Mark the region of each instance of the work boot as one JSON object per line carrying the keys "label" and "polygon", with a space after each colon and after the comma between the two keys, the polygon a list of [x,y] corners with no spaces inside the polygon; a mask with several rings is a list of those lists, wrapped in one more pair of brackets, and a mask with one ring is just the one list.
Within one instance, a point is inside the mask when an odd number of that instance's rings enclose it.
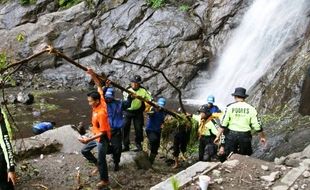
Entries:
{"label": "work boot", "polygon": [[99,188],[103,188],[108,186],[109,185],[109,181],[103,180],[100,181],[100,182],[96,184],[96,187]]}
{"label": "work boot", "polygon": [[156,156],[156,154],[150,154],[149,156],[149,160],[151,164],[153,164]]}
{"label": "work boot", "polygon": [[136,149],[133,151],[137,152],[142,151],[142,147],[141,144],[136,144]]}

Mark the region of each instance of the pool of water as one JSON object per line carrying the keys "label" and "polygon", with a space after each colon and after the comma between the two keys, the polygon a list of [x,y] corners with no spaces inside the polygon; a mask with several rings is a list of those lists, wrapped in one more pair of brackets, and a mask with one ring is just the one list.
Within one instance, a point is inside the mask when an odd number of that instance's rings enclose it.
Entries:
{"label": "pool of water", "polygon": [[[9,109],[13,117],[17,127],[15,134],[15,138],[22,138],[29,137],[34,135],[31,129],[34,124],[43,121],[52,121],[56,122],[56,127],[58,127],[70,124],[78,124],[79,122],[83,122],[85,126],[90,124],[91,109],[88,104],[87,99],[87,94],[90,90],[67,90],[65,91],[54,91],[38,92],[34,92],[35,100],[34,104],[28,105],[18,104],[10,105]],[[172,110],[176,110],[179,106],[178,101],[171,99],[167,101],[167,108]],[[186,103],[185,107],[188,112],[193,113],[199,106]]]}

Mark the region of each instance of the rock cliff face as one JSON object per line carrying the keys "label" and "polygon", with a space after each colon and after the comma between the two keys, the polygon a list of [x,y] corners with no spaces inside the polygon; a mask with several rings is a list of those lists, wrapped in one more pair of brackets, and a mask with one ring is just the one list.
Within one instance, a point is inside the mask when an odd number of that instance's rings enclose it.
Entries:
{"label": "rock cliff face", "polygon": [[266,159],[273,159],[274,157],[293,152],[300,151],[306,146],[310,144],[309,135],[310,137],[310,114],[309,109],[310,105],[309,101],[310,93],[309,79],[310,59],[310,32],[309,28],[302,41],[294,50],[283,64],[280,69],[266,74],[256,86],[252,89],[252,93],[250,100],[258,107],[259,111],[263,116],[263,121],[265,124],[265,130],[266,130],[270,140],[268,145],[265,151],[257,150],[256,156],[265,158]]}
{"label": "rock cliff face", "polygon": [[[213,57],[222,48],[232,29],[236,27],[249,1],[241,0],[229,0],[195,1],[188,11],[182,11],[177,5],[169,5],[157,10],[148,7],[144,0],[107,0],[100,3],[94,8],[82,3],[66,10],[60,10],[53,0],[38,0],[35,5],[23,7],[16,1],[0,6],[1,13],[0,34],[1,42],[0,49],[12,53],[15,59],[21,59],[28,56],[41,49],[48,43],[58,48],[84,65],[94,67],[98,72],[113,73],[114,78],[124,85],[128,83],[128,78],[136,73],[144,77],[144,86],[149,87],[153,95],[162,94],[169,97],[174,97],[175,92],[161,76],[156,73],[146,69],[116,61],[103,57],[89,48],[90,45],[109,55],[162,69],[173,83],[179,87],[184,88],[191,79],[195,77],[199,70],[207,67]],[[81,86],[86,85],[85,74],[77,69],[73,68],[60,59],[46,55],[32,62],[33,68],[43,70],[42,76],[51,82],[52,87],[56,85],[72,86]],[[25,41],[17,42],[16,37],[21,34],[25,37]]]}
{"label": "rock cliff face", "polygon": [[[155,95],[163,95],[167,97],[173,97],[177,94],[165,81],[161,75],[144,68],[109,59],[93,51],[90,46],[109,55],[151,66],[163,70],[170,80],[177,86],[184,89],[191,80],[197,77],[199,72],[212,66],[212,62],[224,46],[231,33],[239,24],[242,17],[252,0],[217,0],[191,1],[189,10],[183,11],[176,4],[169,4],[160,9],[154,10],[147,5],[144,0],[106,0],[99,3],[94,7],[90,7],[83,2],[69,9],[63,10],[58,7],[54,0],[37,0],[36,5],[22,6],[15,0],[0,6],[0,50],[7,52],[7,55],[14,59],[19,60],[41,50],[45,45],[50,44],[59,49],[82,64],[93,68],[97,71],[112,74],[112,79],[125,86],[132,75],[137,74],[143,75],[144,85]],[[310,34],[309,30],[304,37],[293,46],[287,49],[287,58],[280,68],[271,70],[251,90],[250,102],[254,104],[263,115],[263,121],[270,140],[266,151],[256,147],[255,155],[267,159],[272,159],[276,156],[300,150],[309,144],[310,124],[309,112],[310,56]],[[44,55],[31,62],[30,72],[36,72],[48,82],[50,87],[54,88],[61,86],[72,88],[85,86],[88,82],[84,72],[77,69],[67,63],[63,60],[49,55]],[[17,36],[23,36],[24,40],[18,42]]]}

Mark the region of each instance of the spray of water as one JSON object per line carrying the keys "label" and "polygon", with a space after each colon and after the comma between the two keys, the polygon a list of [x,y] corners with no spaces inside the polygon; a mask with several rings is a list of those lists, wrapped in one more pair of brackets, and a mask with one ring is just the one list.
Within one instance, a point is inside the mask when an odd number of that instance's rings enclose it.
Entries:
{"label": "spray of water", "polygon": [[224,105],[232,101],[230,94],[233,92],[235,87],[244,87],[248,89],[264,75],[268,70],[277,66],[276,64],[282,64],[285,59],[280,57],[284,52],[301,38],[305,32],[309,19],[306,14],[310,4],[308,0],[256,0],[251,6],[244,16],[239,26],[234,32],[231,39],[228,42],[223,52],[219,57],[217,61],[217,68],[211,74],[211,79],[206,79],[205,86],[197,91],[196,99],[205,101],[208,94],[216,95],[217,104]]}

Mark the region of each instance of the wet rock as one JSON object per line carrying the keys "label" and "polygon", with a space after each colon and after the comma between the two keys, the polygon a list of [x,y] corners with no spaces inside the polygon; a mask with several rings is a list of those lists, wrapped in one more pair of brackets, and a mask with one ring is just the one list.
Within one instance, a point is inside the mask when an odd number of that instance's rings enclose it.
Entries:
{"label": "wet rock", "polygon": [[152,165],[148,158],[148,154],[145,152],[142,151],[138,152],[134,159],[135,162],[137,167],[139,168],[137,169],[144,169],[146,170],[152,167]]}
{"label": "wet rock", "polygon": [[29,157],[38,156],[41,154],[49,154],[60,150],[61,146],[61,144],[55,140],[50,139],[37,136],[38,137],[34,137],[28,138],[15,140],[13,143],[15,150],[17,160],[21,160]]}
{"label": "wet rock", "polygon": [[267,176],[261,176],[260,178],[264,180],[269,182],[273,182],[281,176],[281,173],[278,171],[276,172],[269,173],[271,174]]}
{"label": "wet rock", "polygon": [[306,171],[302,174],[304,178],[306,178],[310,177],[310,172],[308,171]]}
{"label": "wet rock", "polygon": [[220,177],[221,173],[221,171],[215,169],[213,170],[212,171],[212,175],[216,177]]}
{"label": "wet rock", "polygon": [[276,186],[271,189],[273,190],[288,190],[289,187],[284,185],[279,185],[281,186]]}
{"label": "wet rock", "polygon": [[280,158],[276,158],[275,157],[274,162],[276,165],[280,165],[284,164],[284,163],[286,159],[286,157],[282,156]]}
{"label": "wet rock", "polygon": [[223,165],[225,167],[232,169],[238,165],[239,164],[239,160],[228,160],[224,162]]}
{"label": "wet rock", "polygon": [[302,184],[300,188],[302,189],[306,189],[307,188],[307,184]]}
{"label": "wet rock", "polygon": [[214,182],[218,184],[222,184],[223,182],[223,178],[216,178],[218,179],[214,179]]}
{"label": "wet rock", "polygon": [[34,96],[30,93],[28,92],[22,91],[18,93],[17,96],[17,101],[24,104],[32,104],[34,100]]}
{"label": "wet rock", "polygon": [[6,101],[7,99],[7,102],[12,104],[17,102],[17,97],[15,95],[11,94],[7,97]]}
{"label": "wet rock", "polygon": [[287,159],[285,162],[285,165],[292,167],[298,167],[300,162],[302,161],[298,159],[289,159],[291,158]]}
{"label": "wet rock", "polygon": [[309,145],[302,151],[301,155],[302,153],[302,157],[310,158],[310,145]]}
{"label": "wet rock", "polygon": [[298,185],[296,184],[289,189],[291,190],[297,190],[298,189]]}
{"label": "wet rock", "polygon": [[261,165],[261,167],[264,171],[268,171],[269,169],[269,167],[265,165]]}

